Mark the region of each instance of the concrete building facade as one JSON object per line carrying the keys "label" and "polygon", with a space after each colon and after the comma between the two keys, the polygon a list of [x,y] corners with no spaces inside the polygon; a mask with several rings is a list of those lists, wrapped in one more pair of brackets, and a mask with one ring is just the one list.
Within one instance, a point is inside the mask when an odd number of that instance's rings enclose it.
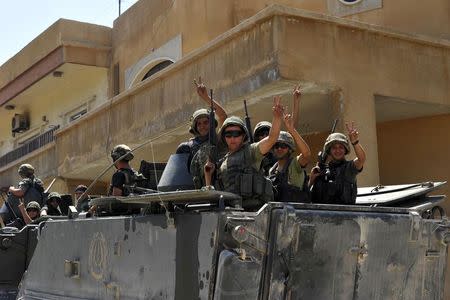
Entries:
{"label": "concrete building facade", "polygon": [[[5,186],[17,183],[17,166],[25,162],[35,165],[39,175],[47,183],[57,177],[54,189],[68,194],[78,183],[88,183],[110,164],[109,152],[115,144],[125,143],[133,147],[152,138],[153,142],[137,152],[135,160],[165,161],[180,142],[188,138],[188,120],[193,111],[203,106],[192,85],[193,78],[201,76],[230,114],[243,115],[242,99],[247,99],[254,123],[270,118],[271,99],[275,95],[282,95],[283,101],[290,106],[292,87],[301,83],[303,93],[297,126],[315,153],[319,151],[334,118],[340,118],[339,130],[343,130],[344,121],[355,121],[368,156],[364,171],[359,177],[360,185],[394,184],[450,179],[450,166],[447,160],[450,144],[450,3],[445,0],[435,0],[413,5],[407,0],[274,0],[226,1],[210,0],[186,1],[140,0],[116,20],[112,28],[60,19],[0,68],[0,185]],[[12,135],[12,119],[23,115],[29,124]],[[94,192],[104,194],[111,174],[112,169],[101,178]],[[450,194],[448,185],[443,192]]]}

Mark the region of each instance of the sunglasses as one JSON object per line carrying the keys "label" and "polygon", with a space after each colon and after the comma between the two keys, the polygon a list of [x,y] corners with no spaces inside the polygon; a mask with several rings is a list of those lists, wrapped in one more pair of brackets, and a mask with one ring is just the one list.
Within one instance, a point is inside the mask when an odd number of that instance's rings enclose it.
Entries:
{"label": "sunglasses", "polygon": [[281,143],[275,143],[273,147],[275,149],[281,148],[282,149],[287,149],[289,146],[287,144]]}
{"label": "sunglasses", "polygon": [[239,137],[244,133],[240,130],[231,130],[229,131],[225,131],[224,134],[225,138],[238,137]]}
{"label": "sunglasses", "polygon": [[264,137],[269,135],[269,130],[261,130],[257,132],[255,136],[258,137]]}

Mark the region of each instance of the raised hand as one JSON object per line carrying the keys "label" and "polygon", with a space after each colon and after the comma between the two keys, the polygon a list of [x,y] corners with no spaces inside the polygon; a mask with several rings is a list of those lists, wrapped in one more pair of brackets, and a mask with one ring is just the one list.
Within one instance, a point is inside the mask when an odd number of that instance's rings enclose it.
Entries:
{"label": "raised hand", "polygon": [[354,122],[352,121],[350,127],[349,123],[345,123],[348,133],[349,138],[351,143],[353,144],[359,141],[359,133],[356,128]]}
{"label": "raised hand", "polygon": [[290,114],[284,114],[284,116],[283,120],[286,127],[289,132],[293,131],[295,129],[294,124],[293,116]]}
{"label": "raised hand", "polygon": [[299,100],[302,94],[300,89],[300,85],[298,85],[294,87],[293,93],[293,97],[295,100]]}
{"label": "raised hand", "polygon": [[279,96],[275,96],[273,99],[273,109],[272,107],[273,112],[273,116],[280,119],[283,117],[284,112],[284,108],[281,104],[281,97]]}
{"label": "raised hand", "polygon": [[208,98],[208,93],[205,85],[203,84],[201,76],[199,76],[198,81],[198,83],[196,79],[195,78],[193,82],[196,87],[196,90],[198,95],[203,98]]}

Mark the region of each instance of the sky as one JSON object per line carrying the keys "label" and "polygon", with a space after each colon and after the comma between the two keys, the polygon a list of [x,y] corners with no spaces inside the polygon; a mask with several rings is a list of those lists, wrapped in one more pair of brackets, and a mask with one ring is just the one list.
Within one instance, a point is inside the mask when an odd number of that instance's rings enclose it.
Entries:
{"label": "sky", "polygon": [[[112,27],[113,21],[118,17],[119,11],[119,0],[0,0],[0,66],[4,63],[18,52],[36,37],[56,21],[61,18],[70,19]],[[121,9],[122,13],[138,0],[121,0]]]}

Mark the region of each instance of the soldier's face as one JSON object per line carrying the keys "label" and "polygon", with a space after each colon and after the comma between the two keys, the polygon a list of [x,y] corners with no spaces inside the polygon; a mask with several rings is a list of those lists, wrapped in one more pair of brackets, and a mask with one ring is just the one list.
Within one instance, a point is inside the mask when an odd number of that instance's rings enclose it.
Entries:
{"label": "soldier's face", "polygon": [[345,150],[346,152],[344,145],[343,145],[340,143],[335,143],[331,146],[330,150],[330,154],[334,160],[341,160],[345,158]]}
{"label": "soldier's face", "polygon": [[33,220],[37,218],[39,214],[39,211],[35,209],[28,209],[27,212],[30,218]]}
{"label": "soldier's face", "polygon": [[[229,126],[225,128],[224,132],[225,140],[227,144],[229,152],[234,152],[238,150],[239,150],[242,145],[244,138],[244,133],[241,128],[242,127],[236,126]],[[238,132],[240,132],[240,135],[237,135]]]}
{"label": "soldier's face", "polygon": [[273,152],[277,160],[285,158],[289,156],[289,146],[283,143],[276,143],[273,147]]}
{"label": "soldier's face", "polygon": [[200,135],[201,136],[206,136],[209,132],[209,118],[207,117],[201,117],[197,119],[196,124],[196,128]]}

